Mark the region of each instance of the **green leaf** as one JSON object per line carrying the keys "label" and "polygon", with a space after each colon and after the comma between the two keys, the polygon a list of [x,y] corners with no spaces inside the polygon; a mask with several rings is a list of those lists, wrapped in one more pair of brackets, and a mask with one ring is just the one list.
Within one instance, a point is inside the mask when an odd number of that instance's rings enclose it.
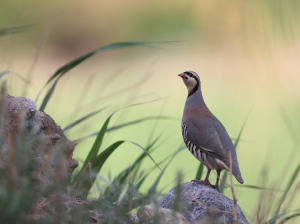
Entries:
{"label": "green leaf", "polygon": [[19,33],[27,31],[33,28],[34,27],[36,26],[34,25],[26,25],[28,26],[12,27],[8,28],[4,28],[0,29],[0,36],[6,35]]}
{"label": "green leaf", "polygon": [[[139,46],[143,46],[152,47],[151,45],[155,44],[159,44],[160,43],[146,42],[116,42],[118,43],[113,43],[99,48],[93,51],[87,53],[75,59],[61,67],[53,74],[39,92],[36,98],[35,102],[37,102],[40,95],[43,90],[50,82],[56,78],[60,78],[61,77],[69,71],[89,58],[94,55],[98,53],[110,50],[118,49],[128,47]],[[160,42],[163,43],[172,43],[170,42]]]}
{"label": "green leaf", "polygon": [[110,120],[114,113],[108,117],[102,126],[100,131],[97,137],[94,142],[94,143],[85,160],[81,169],[75,177],[74,176],[73,185],[77,180],[78,182],[79,176],[80,178],[84,170],[89,162],[93,162],[91,161],[96,158],[103,140],[106,130]]}
{"label": "green leaf", "polygon": [[178,120],[178,119],[166,116],[149,116],[151,117],[147,117],[145,118],[139,119],[129,122],[119,125],[114,126],[107,129],[107,132],[112,131],[118,130],[119,129],[123,127],[129,126],[131,125],[140,123],[145,121],[152,120],[162,119],[169,120]]}
{"label": "green leaf", "polygon": [[155,192],[161,178],[167,168],[173,159],[181,152],[187,147],[185,146],[183,147],[182,147],[176,151],[176,152],[169,161],[166,165],[164,169],[161,172],[154,183],[151,187],[148,192],[148,194],[151,194],[151,192]]}
{"label": "green leaf", "polygon": [[7,71],[0,72],[0,79],[6,76],[7,75],[12,74],[17,76],[15,77],[17,77],[28,84],[32,84],[31,85],[33,84],[28,80],[20,75],[21,74],[15,73],[11,72],[13,71],[9,71],[5,70]]}
{"label": "green leaf", "polygon": [[[300,213],[298,213],[291,215],[286,217],[286,218],[283,219],[286,220],[286,221],[292,219],[292,218],[296,218],[296,217],[300,216]],[[282,221],[282,223],[283,223],[283,222]]]}
{"label": "green leaf", "polygon": [[[99,113],[100,112],[105,111],[103,110],[107,109],[107,107],[103,107],[105,108],[102,108],[89,114],[84,116],[72,123],[66,126],[63,130],[63,132],[64,132],[70,129],[84,121],[89,118]],[[97,132],[97,136],[98,134],[100,132]]]}
{"label": "green leaf", "polygon": [[8,81],[4,80],[1,85],[0,90],[2,93],[6,93],[7,91],[7,86],[6,82]]}
{"label": "green leaf", "polygon": [[150,47],[153,43],[149,42],[116,42],[118,43],[113,43],[99,48],[81,56],[77,58],[66,64],[57,70],[50,78],[47,82],[46,84],[48,84],[54,79],[58,76],[65,73],[69,71],[89,58],[94,55],[98,53],[106,51],[111,50],[129,47],[138,46],[146,46]]}
{"label": "green leaf", "polygon": [[[156,168],[157,168],[157,166],[153,166],[155,167],[152,167],[146,175],[136,184],[135,188],[138,190],[144,181],[146,177],[148,177],[149,174]],[[163,159],[163,160],[158,163],[159,165],[165,162],[170,156],[167,156],[167,157]]]}
{"label": "green leaf", "polygon": [[[93,160],[91,165],[92,169],[92,174],[98,174],[100,171],[103,165],[109,157],[119,146],[125,142],[126,141],[118,141],[114,143],[101,153]],[[92,181],[94,184],[95,178],[96,180],[96,175],[92,175],[91,179],[87,177],[84,182],[82,186],[83,191],[86,192],[86,197],[87,195],[92,186]]]}
{"label": "green leaf", "polygon": [[204,166],[201,162],[199,165],[199,166],[196,176],[196,180],[201,180],[202,175]]}
{"label": "green leaf", "polygon": [[276,189],[266,188],[253,185],[246,185],[242,184],[244,185],[238,184],[233,185],[236,187],[247,188],[261,190],[273,191],[280,192],[284,192],[284,190]]}
{"label": "green leaf", "polygon": [[[129,174],[129,170],[131,170],[131,174],[133,172],[138,172],[138,170],[142,161],[146,158],[147,154],[145,151],[135,160],[135,162],[130,166],[132,167],[127,168],[124,170],[117,176],[116,181],[119,181],[121,185],[122,184],[123,184],[127,178]],[[156,142],[157,142],[161,135],[159,135],[156,139],[145,148],[145,150],[149,153]],[[155,167],[157,167],[156,164]]]}
{"label": "green leaf", "polygon": [[[133,144],[137,146],[143,150],[159,169],[160,169],[159,165],[156,162],[145,149],[138,144],[134,142],[130,141],[120,141],[116,142],[110,146],[92,160],[91,164],[92,170],[92,174],[98,174],[100,171],[102,167],[105,162],[109,157],[119,146],[125,142],[128,142]],[[92,175],[92,177],[87,177],[89,176],[85,175],[83,183],[82,188],[86,195],[85,195],[86,197],[88,192],[92,186],[92,182],[94,182],[96,178],[96,175]]]}
{"label": "green leaf", "polygon": [[[276,210],[275,216],[271,219],[264,223],[265,224],[275,224],[278,219],[282,216],[288,213],[285,213],[279,214],[282,204],[283,204],[290,189],[299,174],[300,170],[300,163],[295,170],[288,183],[286,189],[283,194],[279,200],[277,209]],[[300,214],[299,214],[295,216],[295,217],[300,215]],[[290,217],[293,218],[293,216]]]}
{"label": "green leaf", "polygon": [[[95,159],[99,151],[101,145],[108,126],[110,120],[113,115],[117,112],[123,109],[130,107],[144,104],[157,101],[159,100],[151,100],[153,101],[144,102],[130,105],[122,108],[116,111],[109,116],[103,125],[100,131],[97,136],[96,140],[95,140],[93,145],[87,157],[86,158],[84,163],[80,171],[74,178],[73,183],[77,181],[82,174],[83,170],[87,167],[85,166],[94,159]],[[151,159],[155,162],[148,152],[142,147],[139,144],[132,142],[131,143],[136,145],[143,149]]]}
{"label": "green leaf", "polygon": [[4,72],[0,72],[0,79],[4,77],[6,75],[10,73],[9,71],[2,71]]}
{"label": "green leaf", "polygon": [[107,127],[111,118],[113,114],[111,114],[106,120],[103,125],[89,153],[83,165],[82,170],[83,170],[88,163],[89,162],[90,162],[96,157],[98,153],[104,137]]}
{"label": "green leaf", "polygon": [[44,111],[48,103],[48,102],[53,94],[55,89],[60,77],[56,79],[56,80],[51,87],[47,93],[44,99],[40,108],[39,109],[40,111]]}
{"label": "green leaf", "polygon": [[139,190],[139,189],[144,182],[147,177],[148,177],[149,173],[147,174],[142,178],[141,177],[141,181],[140,179],[136,185],[135,184],[135,189]]}
{"label": "green leaf", "polygon": [[278,219],[282,217],[282,216],[286,214],[287,213],[285,213],[281,214],[277,215],[277,214],[272,218],[264,223],[262,224],[275,224]]}
{"label": "green leaf", "polygon": [[276,214],[278,214],[282,205],[284,202],[289,191],[291,187],[295,181],[299,174],[300,168],[300,163],[295,170],[288,183],[285,191],[281,197],[279,201],[278,206],[276,210]]}
{"label": "green leaf", "polygon": [[[107,129],[106,132],[114,131],[119,129],[125,127],[137,124],[145,121],[159,119],[174,120],[178,120],[175,118],[164,116],[150,116],[152,117],[148,117],[140,119],[139,119],[129,122],[124,123],[119,125],[114,126]],[[96,132],[81,138],[74,141],[75,142],[77,143],[82,141],[88,138],[98,135],[99,132]]]}
{"label": "green leaf", "polygon": [[147,150],[145,149],[140,145],[134,142],[130,141],[127,141],[141,148],[144,152],[154,163],[158,168],[162,171],[162,170],[156,162],[151,156]]}
{"label": "green leaf", "polygon": [[[252,110],[250,110],[241,128],[237,138],[234,145],[234,146],[237,151],[237,147],[240,140],[240,138],[242,134],[247,120],[251,111]],[[223,193],[223,192],[225,188],[226,179],[228,174],[228,171],[226,170],[224,170],[224,173],[221,179],[220,188],[221,193]]]}

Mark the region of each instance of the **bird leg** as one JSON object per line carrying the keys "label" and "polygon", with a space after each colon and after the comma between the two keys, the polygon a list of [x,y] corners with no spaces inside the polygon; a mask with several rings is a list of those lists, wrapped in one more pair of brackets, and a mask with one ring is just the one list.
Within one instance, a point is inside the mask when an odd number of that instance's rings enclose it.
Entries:
{"label": "bird leg", "polygon": [[207,185],[214,186],[210,184],[212,183],[209,182],[209,177],[211,170],[212,169],[208,169],[207,174],[204,180],[197,180],[195,179],[191,181],[193,182],[197,182]]}
{"label": "bird leg", "polygon": [[219,188],[218,184],[220,177],[221,169],[218,169],[217,172],[217,179],[215,185],[209,185],[214,188],[220,192],[220,188]]}
{"label": "bird leg", "polygon": [[219,188],[218,184],[220,177],[221,170],[219,170],[221,169],[217,170],[217,179],[215,185],[212,185],[209,181],[209,177],[211,170],[212,169],[208,169],[207,174],[204,180],[192,180],[192,182],[198,182],[203,184],[208,185],[217,190],[220,192],[220,188]]}

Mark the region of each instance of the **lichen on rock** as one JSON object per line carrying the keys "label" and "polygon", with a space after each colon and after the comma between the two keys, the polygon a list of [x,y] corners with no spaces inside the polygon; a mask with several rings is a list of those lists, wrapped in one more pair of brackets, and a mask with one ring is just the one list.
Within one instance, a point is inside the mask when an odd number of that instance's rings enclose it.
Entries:
{"label": "lichen on rock", "polygon": [[[33,167],[44,167],[43,171],[38,175],[43,187],[49,186],[52,182],[54,177],[61,174],[64,178],[70,178],[73,171],[78,165],[78,161],[72,157],[76,144],[66,138],[62,130],[49,115],[42,111],[38,111],[35,104],[31,99],[22,97],[13,97],[7,94],[0,93],[2,117],[3,117],[0,124],[0,147],[1,153],[0,164],[4,165],[7,161],[8,156],[7,156],[9,136],[11,136],[13,144],[17,144],[18,136],[22,135],[22,137],[26,139],[26,144],[23,145],[31,156],[34,164]],[[63,158],[57,158],[54,154],[62,155]]]}
{"label": "lichen on rock", "polygon": [[[70,183],[72,173],[78,165],[78,161],[72,157],[76,144],[68,139],[64,134],[62,130],[49,115],[42,111],[36,110],[36,105],[31,99],[22,97],[14,97],[0,92],[0,169],[5,173],[7,169],[9,174],[7,178],[10,183],[9,185],[17,189],[18,182],[25,178],[35,183],[33,192],[36,192],[37,201],[36,202],[36,208],[32,207],[32,214],[28,214],[29,219],[34,220],[47,217],[52,213],[57,211],[56,207],[58,199],[70,205],[75,204],[75,199],[74,190],[66,184],[64,189],[60,188],[58,192],[47,193],[47,197],[39,197],[38,195],[53,187],[58,183]],[[28,168],[31,174],[26,173]],[[27,176],[23,176],[25,171]]]}
{"label": "lichen on rock", "polygon": [[[234,207],[233,200],[230,199],[209,186],[200,183],[192,182],[187,182],[182,185],[182,195],[183,209],[181,212],[188,220],[192,224],[216,223],[234,224],[234,218],[233,213]],[[173,209],[176,195],[176,186],[169,191],[163,199],[160,204],[162,208]],[[238,223],[249,223],[247,220],[240,207],[237,204],[237,215]]]}

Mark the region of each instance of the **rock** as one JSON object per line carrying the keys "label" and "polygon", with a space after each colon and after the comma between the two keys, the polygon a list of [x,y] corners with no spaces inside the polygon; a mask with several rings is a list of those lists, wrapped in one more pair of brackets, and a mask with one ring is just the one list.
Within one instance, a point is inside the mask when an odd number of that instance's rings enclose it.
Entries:
{"label": "rock", "polygon": [[[234,218],[233,213],[228,212],[233,212],[234,206],[233,201],[209,186],[194,182],[187,182],[181,185],[182,189],[182,197],[181,199],[183,203],[182,214],[192,224],[216,223],[234,224]],[[162,208],[170,209],[174,209],[173,201],[174,203],[175,197],[176,187],[175,187],[169,191],[169,192],[162,200],[160,204]],[[249,223],[247,220],[240,207],[237,204],[237,215],[238,223]],[[196,199],[197,201],[193,200]]]}
{"label": "rock", "polygon": [[[35,104],[31,99],[22,97],[14,97],[0,92],[0,167],[5,167],[9,159],[8,157],[9,139],[11,139],[11,144],[15,144],[21,129],[22,131],[21,135],[25,135],[26,143],[22,146],[25,152],[28,152],[32,159],[32,168],[38,172],[37,178],[40,180],[40,188],[49,187],[55,178],[60,177],[64,179],[70,179],[73,171],[79,164],[77,160],[73,158],[73,154],[76,144],[68,139],[67,139],[62,130],[49,115],[42,111],[38,111]],[[54,156],[55,153],[60,156]]]}
{"label": "rock", "polygon": [[142,208],[141,209],[139,215],[139,219],[141,223],[146,223],[144,222],[150,223],[154,223],[155,216],[158,216],[159,223],[165,224],[169,223],[176,224],[189,224],[189,221],[181,214],[171,209],[159,208],[158,209],[157,214],[155,206],[147,205]]}
{"label": "rock", "polygon": [[[64,181],[69,181],[74,170],[78,165],[78,161],[72,157],[76,144],[68,139],[64,134],[62,130],[49,115],[42,111],[37,110],[34,102],[30,99],[22,97],[14,97],[0,92],[0,169],[4,169],[8,167],[10,160],[15,161],[18,157],[20,160],[23,156],[29,159],[30,170],[35,180],[37,180],[36,189],[37,193],[41,192],[51,187],[53,183]],[[46,198],[41,199],[37,204],[36,208],[32,208],[34,213],[28,216],[29,219],[37,220],[47,217],[58,210],[56,202],[58,195],[51,195]],[[73,189],[68,189],[67,192],[63,192],[59,195],[61,200],[65,206],[66,210],[70,210],[72,206],[77,205]]]}
{"label": "rock", "polygon": [[97,201],[97,198],[95,197],[92,197],[88,198],[88,201],[92,202],[93,201]]}
{"label": "rock", "polygon": [[130,214],[130,219],[132,223],[136,224],[140,223],[140,221],[137,215],[135,214]]}
{"label": "rock", "polygon": [[31,162],[32,170],[38,170],[42,164],[43,162],[42,158],[40,156],[36,156],[38,157],[33,158]]}

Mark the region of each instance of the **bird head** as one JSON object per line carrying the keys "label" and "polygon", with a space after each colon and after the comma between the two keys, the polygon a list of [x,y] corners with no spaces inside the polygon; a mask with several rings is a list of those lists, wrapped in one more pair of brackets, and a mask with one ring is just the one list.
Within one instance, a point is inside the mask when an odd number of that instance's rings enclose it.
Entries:
{"label": "bird head", "polygon": [[183,81],[187,87],[189,96],[196,92],[198,90],[200,83],[200,79],[197,73],[192,71],[187,71],[177,75],[181,77],[182,77]]}

